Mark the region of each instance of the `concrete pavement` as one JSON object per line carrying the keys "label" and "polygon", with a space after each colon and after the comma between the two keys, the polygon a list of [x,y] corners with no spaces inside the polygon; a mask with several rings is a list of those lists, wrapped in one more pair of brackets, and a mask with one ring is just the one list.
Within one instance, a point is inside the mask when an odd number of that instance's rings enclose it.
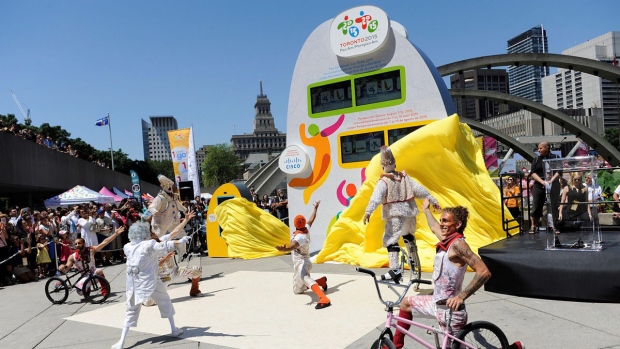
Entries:
{"label": "concrete pavement", "polygon": [[[369,348],[383,328],[384,311],[376,296],[372,282],[367,276],[357,273],[354,266],[335,264],[314,264],[313,276],[327,274],[331,285],[326,295],[332,299],[333,306],[319,311],[314,309],[315,297],[310,294],[292,295],[292,263],[289,255],[255,260],[238,260],[226,258],[194,258],[190,263],[203,265],[201,289],[207,296],[200,299],[187,297],[190,283],[182,282],[172,285],[169,290],[177,311],[176,323],[186,331],[180,338],[167,337],[167,320],[160,319],[156,307],[143,309],[138,329],[130,331],[126,343],[127,348],[256,348],[266,346],[281,348]],[[44,295],[45,279],[37,282],[0,288],[2,310],[0,314],[0,348],[64,348],[69,347],[108,348],[119,339],[125,299],[125,265],[115,265],[104,269],[112,288],[112,296],[105,304],[95,305],[85,302],[73,291],[64,305],[52,305]],[[529,348],[620,348],[619,320],[620,304],[608,304],[530,299],[479,291],[468,300],[469,321],[486,320],[495,323],[504,331],[510,342],[521,340]],[[283,338],[295,338],[295,323],[302,318],[312,324],[312,333],[300,341],[287,343]],[[405,348],[421,347],[407,340]],[[421,334],[429,342],[434,341],[430,335]],[[468,272],[466,283],[473,276]],[[429,325],[434,323],[430,320],[422,320]]]}

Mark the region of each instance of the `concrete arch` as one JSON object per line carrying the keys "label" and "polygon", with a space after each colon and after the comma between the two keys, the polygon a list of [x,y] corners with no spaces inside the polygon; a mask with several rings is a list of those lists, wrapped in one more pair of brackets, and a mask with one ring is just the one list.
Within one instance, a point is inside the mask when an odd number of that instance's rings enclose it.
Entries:
{"label": "concrete arch", "polygon": [[613,166],[620,166],[620,153],[602,137],[565,114],[557,110],[527,99],[507,94],[492,91],[460,89],[449,89],[450,93],[453,97],[460,98],[466,98],[485,99],[497,102],[518,106],[531,111],[563,127],[577,137],[582,139],[608,162]]}
{"label": "concrete arch", "polygon": [[451,63],[437,67],[441,76],[445,76],[454,74],[465,71],[481,68],[489,68],[499,66],[517,66],[521,65],[550,66],[583,72],[597,76],[615,82],[620,83],[620,68],[611,64],[590,59],[579,57],[558,54],[528,53],[518,53],[516,54],[504,54],[478,57]]}
{"label": "concrete arch", "polygon": [[490,136],[500,141],[504,144],[509,146],[517,153],[524,157],[527,161],[532,162],[535,156],[535,153],[533,153],[531,147],[528,147],[511,136],[504,133],[482,123],[472,119],[460,118],[460,122],[465,123],[471,128]]}

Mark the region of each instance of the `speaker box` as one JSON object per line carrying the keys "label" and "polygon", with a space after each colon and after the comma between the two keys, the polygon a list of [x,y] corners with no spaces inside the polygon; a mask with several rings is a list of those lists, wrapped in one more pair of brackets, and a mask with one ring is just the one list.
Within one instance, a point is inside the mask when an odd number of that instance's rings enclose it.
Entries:
{"label": "speaker box", "polygon": [[179,189],[180,197],[182,201],[189,201],[193,199],[194,198],[194,194],[193,181],[183,181],[179,182]]}

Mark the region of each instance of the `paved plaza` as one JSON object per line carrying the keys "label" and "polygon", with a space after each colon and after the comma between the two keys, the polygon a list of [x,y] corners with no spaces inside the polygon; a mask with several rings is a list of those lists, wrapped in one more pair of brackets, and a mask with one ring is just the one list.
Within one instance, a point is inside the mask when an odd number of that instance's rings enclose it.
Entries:
{"label": "paved plaza", "polygon": [[[203,277],[200,285],[205,297],[193,298],[188,296],[190,284],[184,280],[167,288],[176,308],[176,324],[186,332],[179,338],[168,337],[169,326],[166,320],[160,318],[157,307],[143,308],[138,326],[128,333],[126,348],[321,348],[369,348],[383,327],[384,310],[377,298],[373,283],[367,275],[357,273],[354,266],[335,264],[320,264],[313,267],[313,276],[328,275],[328,293],[333,305],[323,310],[314,310],[316,299],[311,292],[298,296],[292,293],[292,263],[289,255],[255,260],[204,257],[191,259],[190,264],[203,266]],[[106,276],[111,283],[112,295],[105,304],[95,305],[86,302],[73,291],[64,305],[51,305],[44,293],[45,279],[37,282],[0,288],[3,310],[0,314],[0,348],[108,348],[119,339],[124,313],[125,269],[123,264],[104,268]],[[470,321],[485,320],[495,323],[505,332],[510,342],[522,340],[529,348],[620,348],[620,335],[617,330],[620,326],[620,304],[608,304],[531,299],[479,291],[467,301]],[[405,348],[421,347],[415,343],[407,341]],[[432,336],[420,333],[422,337],[432,342]],[[419,292],[430,293],[430,287],[424,287]],[[306,328],[297,327],[302,320],[307,324]],[[474,275],[468,272],[465,283]],[[385,288],[386,299],[390,291]]]}

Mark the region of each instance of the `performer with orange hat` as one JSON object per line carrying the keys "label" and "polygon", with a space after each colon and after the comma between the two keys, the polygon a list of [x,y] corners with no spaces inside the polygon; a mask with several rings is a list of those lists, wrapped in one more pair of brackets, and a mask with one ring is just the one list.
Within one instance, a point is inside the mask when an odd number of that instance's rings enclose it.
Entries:
{"label": "performer with orange hat", "polygon": [[274,246],[278,251],[285,252],[292,251],[292,258],[294,263],[293,290],[294,294],[302,294],[305,290],[310,289],[317,295],[319,299],[314,309],[321,309],[331,306],[330,299],[323,294],[327,289],[327,279],[325,276],[315,280],[311,278],[310,273],[312,266],[309,253],[310,245],[310,228],[316,218],[316,214],[320,201],[314,203],[314,209],[307,222],[303,215],[297,215],[294,220],[295,232],[288,248],[285,243],[283,246]]}

